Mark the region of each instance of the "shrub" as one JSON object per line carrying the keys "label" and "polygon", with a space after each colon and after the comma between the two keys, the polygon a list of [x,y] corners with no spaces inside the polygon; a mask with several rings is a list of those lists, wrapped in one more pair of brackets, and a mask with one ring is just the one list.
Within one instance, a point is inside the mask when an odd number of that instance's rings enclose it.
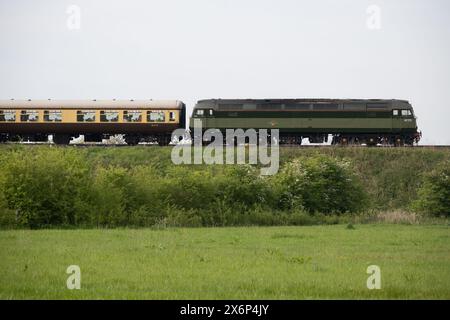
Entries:
{"label": "shrub", "polygon": [[154,224],[157,220],[163,216],[162,203],[163,194],[161,194],[160,185],[161,179],[156,173],[154,168],[150,166],[139,166],[133,169],[126,169],[122,167],[115,167],[112,166],[104,168],[98,168],[93,180],[93,188],[90,203],[94,209],[92,216],[96,225],[109,226],[148,226]]}
{"label": "shrub", "polygon": [[92,196],[94,200],[92,204],[96,209],[92,210],[91,217],[96,225],[101,226],[117,226],[124,225],[127,219],[127,204],[128,200],[126,196],[125,191],[129,185],[129,179],[125,169],[121,168],[110,167],[108,168],[102,168],[96,171],[93,183],[93,192]]}
{"label": "shrub", "polygon": [[165,202],[167,206],[171,206],[188,210],[193,209],[201,210],[202,209],[211,208],[216,199],[216,188],[215,179],[211,172],[210,168],[204,168],[204,170],[192,169],[190,167],[180,166],[171,168],[163,179],[160,191],[160,196]]}
{"label": "shrub", "polygon": [[258,169],[250,165],[238,165],[234,166],[228,166],[216,181],[217,185],[218,197],[224,201],[229,207],[233,208],[236,204],[241,207],[250,209],[256,206],[261,206],[270,205],[271,203],[272,192],[270,184],[270,180],[265,177],[260,176]]}
{"label": "shrub", "polygon": [[251,166],[247,165],[238,165],[236,166],[208,166],[198,167],[178,166],[169,169],[162,182],[162,190],[160,190],[160,196],[165,199],[166,203],[173,206],[186,209],[211,210],[220,209],[225,207],[243,210],[265,203],[270,190],[268,182],[263,180],[259,175],[258,170]]}
{"label": "shrub", "polygon": [[16,222],[16,215],[14,210],[8,209],[7,201],[6,201],[3,188],[4,184],[3,179],[3,175],[1,175],[0,178],[0,227],[5,228],[12,228],[16,227],[17,223]]}
{"label": "shrub", "polygon": [[311,213],[317,212],[326,213],[335,213],[354,212],[362,210],[365,205],[366,195],[361,187],[358,177],[351,171],[349,162],[326,156],[320,155],[312,157],[304,157],[298,158],[286,164],[279,175],[275,177],[274,182],[278,195],[278,204],[281,209],[304,209]]}
{"label": "shrub", "polygon": [[429,173],[424,176],[423,183],[419,189],[418,194],[418,199],[412,205],[413,209],[419,212],[423,212],[438,216],[443,215],[449,217],[450,215],[450,161],[445,161],[439,165]]}
{"label": "shrub", "polygon": [[47,150],[42,149],[32,154],[25,154],[21,152],[11,152],[3,164],[3,177],[2,181],[4,196],[8,208],[17,210],[18,223],[32,228],[61,225],[77,225],[77,205],[85,193],[86,184],[89,180],[88,168],[82,158],[72,150],[51,149]]}

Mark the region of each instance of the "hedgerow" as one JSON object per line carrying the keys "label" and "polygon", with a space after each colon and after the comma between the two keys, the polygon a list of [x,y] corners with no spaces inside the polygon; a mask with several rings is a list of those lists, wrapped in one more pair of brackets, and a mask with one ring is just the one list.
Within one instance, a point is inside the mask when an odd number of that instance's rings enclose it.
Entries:
{"label": "hedgerow", "polygon": [[[45,148],[13,148],[0,153],[0,227],[44,228],[53,227],[101,227],[198,226],[283,225],[301,225],[338,222],[352,214],[380,208],[379,199],[372,197],[377,194],[388,197],[381,189],[387,189],[379,184],[385,180],[385,173],[379,172],[380,180],[374,181],[378,176],[372,173],[382,167],[381,156],[371,150],[367,151],[371,166],[370,171],[357,161],[341,156],[345,152],[337,150],[333,153],[303,152],[295,157],[291,152],[283,158],[280,170],[275,176],[260,176],[260,169],[249,165],[172,165],[166,147],[155,152],[137,148],[107,149],[101,152],[97,149]],[[402,195],[407,206],[414,202],[415,186],[420,187],[420,200],[414,206],[417,210],[448,214],[448,180],[442,179],[442,171],[448,175],[448,161],[444,171],[438,168],[424,178],[424,183],[409,184],[403,188],[400,183],[397,192]],[[359,151],[346,151],[346,155],[358,152],[358,159],[364,155]],[[152,155],[148,159],[143,156],[144,151]],[[377,156],[376,161],[369,157],[372,152]],[[405,171],[410,167],[406,166],[397,170]],[[411,176],[402,172],[402,178]],[[407,190],[408,199],[402,190]]]}

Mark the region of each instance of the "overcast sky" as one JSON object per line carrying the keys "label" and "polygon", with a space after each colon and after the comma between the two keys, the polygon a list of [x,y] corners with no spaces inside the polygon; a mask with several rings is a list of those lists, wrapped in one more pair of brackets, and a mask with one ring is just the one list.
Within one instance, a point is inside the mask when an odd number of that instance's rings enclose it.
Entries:
{"label": "overcast sky", "polygon": [[319,0],[311,1],[289,0],[184,0],[132,1],[90,0],[86,1],[0,0],[0,99],[50,98],[57,99],[179,99],[186,102],[190,111],[196,100],[207,98],[384,98],[407,99],[413,104],[423,136],[422,144],[450,144],[450,2],[445,0],[400,0],[378,1],[352,0]]}

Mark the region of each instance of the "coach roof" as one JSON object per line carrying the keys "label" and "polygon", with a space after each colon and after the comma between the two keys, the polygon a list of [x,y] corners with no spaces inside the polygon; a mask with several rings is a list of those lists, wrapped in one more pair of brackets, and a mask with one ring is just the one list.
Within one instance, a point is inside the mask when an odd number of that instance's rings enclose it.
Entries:
{"label": "coach roof", "polygon": [[110,109],[181,109],[183,106],[183,102],[176,100],[97,100],[50,100],[52,99],[44,100],[16,100],[12,99],[10,100],[0,100],[0,108],[23,109],[47,109],[45,108],[54,109],[101,109],[105,108]]}

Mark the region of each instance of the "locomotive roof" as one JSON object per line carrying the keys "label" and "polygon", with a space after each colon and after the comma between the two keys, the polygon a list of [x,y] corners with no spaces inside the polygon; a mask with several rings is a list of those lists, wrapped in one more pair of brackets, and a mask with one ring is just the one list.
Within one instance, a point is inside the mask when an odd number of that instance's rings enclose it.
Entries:
{"label": "locomotive roof", "polygon": [[285,104],[357,104],[361,105],[370,104],[375,107],[390,109],[402,107],[401,108],[413,109],[407,100],[391,99],[334,99],[312,98],[302,98],[300,99],[211,99],[199,100],[197,103],[196,108],[214,108],[212,109],[220,108],[224,105],[230,106],[235,105],[254,104],[262,106],[264,105]]}
{"label": "locomotive roof", "polygon": [[317,98],[311,98],[289,99],[222,99],[209,99],[199,100],[198,103],[206,102],[229,103],[347,103],[381,103],[392,102],[409,103],[408,100],[392,99],[339,99]]}
{"label": "locomotive roof", "polygon": [[151,108],[162,109],[180,109],[183,107],[183,103],[178,100],[99,100],[50,100],[52,99],[44,100],[16,100],[12,99],[10,100],[0,100],[0,108],[23,108],[42,109],[47,108],[70,109],[99,109],[103,108],[132,109]]}

